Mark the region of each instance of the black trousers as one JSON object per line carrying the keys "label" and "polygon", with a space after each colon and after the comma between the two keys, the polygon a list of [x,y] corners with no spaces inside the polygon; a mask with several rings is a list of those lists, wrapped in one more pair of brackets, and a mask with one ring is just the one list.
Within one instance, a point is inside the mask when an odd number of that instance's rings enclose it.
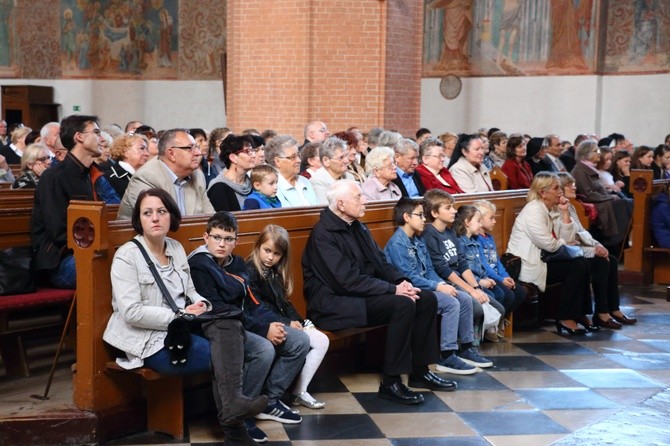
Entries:
{"label": "black trousers", "polygon": [[558,261],[547,263],[547,274],[546,285],[562,282],[561,297],[558,307],[557,320],[578,320],[583,316],[590,313],[591,304],[589,283],[590,273],[590,268],[589,261],[583,257],[565,261]]}
{"label": "black trousers", "polygon": [[436,330],[437,302],[434,292],[422,290],[419,294],[420,298],[414,301],[404,296],[392,295],[383,295],[366,298],[367,321],[368,325],[375,325],[388,324],[383,371],[385,375],[398,376],[404,373],[409,373],[415,368],[425,366],[436,362],[438,353]]}
{"label": "black trousers", "polygon": [[610,254],[608,258],[596,257],[588,259],[591,271],[591,283],[593,287],[593,291],[595,303],[595,313],[607,313],[619,310],[618,270],[618,265],[617,258]]}

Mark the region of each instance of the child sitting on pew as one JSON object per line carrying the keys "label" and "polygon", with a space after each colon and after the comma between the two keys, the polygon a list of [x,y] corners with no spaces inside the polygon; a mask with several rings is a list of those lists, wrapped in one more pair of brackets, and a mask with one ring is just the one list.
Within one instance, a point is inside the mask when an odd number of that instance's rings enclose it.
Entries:
{"label": "child sitting on pew", "polygon": [[329,347],[329,340],[327,336],[316,328],[309,320],[304,320],[298,313],[288,298],[293,289],[293,282],[291,273],[289,269],[290,261],[289,255],[290,243],[288,232],[282,227],[275,225],[268,225],[261,232],[247,261],[247,267],[251,292],[274,313],[277,320],[298,330],[303,330],[310,338],[310,348],[292,393],[292,402],[294,406],[301,405],[311,409],[320,409],[325,407],[325,402],[317,400],[310,395],[307,388],[323,359]]}
{"label": "child sitting on pew", "polygon": [[281,203],[277,195],[278,173],[275,168],[267,164],[262,164],[253,168],[250,172],[250,179],[252,184],[253,192],[246,197],[243,206],[243,210],[258,209],[281,208]]}

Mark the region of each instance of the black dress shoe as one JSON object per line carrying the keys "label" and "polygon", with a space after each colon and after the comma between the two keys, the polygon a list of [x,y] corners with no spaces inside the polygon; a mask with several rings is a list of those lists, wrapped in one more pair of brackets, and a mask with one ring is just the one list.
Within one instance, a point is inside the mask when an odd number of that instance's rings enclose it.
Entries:
{"label": "black dress shoe", "polygon": [[589,332],[599,331],[600,327],[595,323],[595,319],[599,318],[596,316],[598,315],[594,316],[594,321],[592,322],[589,321],[588,317],[584,317],[581,319],[576,322],[581,325]]}
{"label": "black dress shoe", "polygon": [[400,404],[412,405],[416,404],[420,404],[424,402],[423,395],[417,392],[411,390],[402,383],[387,384],[381,383],[378,392],[378,397],[384,399]]}
{"label": "black dress shoe", "polygon": [[408,383],[410,387],[421,388],[426,388],[435,391],[454,391],[457,387],[457,382],[447,380],[438,376],[432,372],[429,371],[424,374],[419,376],[417,375],[410,375]]}
{"label": "black dress shoe", "polygon": [[613,319],[620,323],[624,325],[632,325],[636,323],[637,322],[637,318],[630,318],[624,314],[622,312],[622,316],[618,316],[614,314],[610,313]]}

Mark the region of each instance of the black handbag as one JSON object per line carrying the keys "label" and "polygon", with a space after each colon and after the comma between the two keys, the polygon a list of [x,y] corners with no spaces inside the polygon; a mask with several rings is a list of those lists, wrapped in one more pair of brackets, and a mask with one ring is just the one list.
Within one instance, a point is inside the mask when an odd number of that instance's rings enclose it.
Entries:
{"label": "black handbag", "polygon": [[31,246],[10,248],[0,251],[0,295],[11,295],[32,293],[36,291],[36,279],[33,260],[33,250]]}
{"label": "black handbag", "polygon": [[545,250],[541,250],[541,260],[546,263],[556,262],[561,261],[566,261],[585,256],[581,247],[576,245],[568,245],[564,244],[559,247],[556,251],[550,252]]}
{"label": "black handbag", "polygon": [[508,274],[514,281],[518,281],[521,269],[521,258],[513,254],[509,253],[506,253],[501,256],[500,260]]}

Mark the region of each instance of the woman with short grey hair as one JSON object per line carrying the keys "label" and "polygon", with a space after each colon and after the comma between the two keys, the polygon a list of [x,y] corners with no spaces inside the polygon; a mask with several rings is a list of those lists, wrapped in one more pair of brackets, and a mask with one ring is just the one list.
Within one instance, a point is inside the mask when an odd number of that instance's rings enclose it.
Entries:
{"label": "woman with short grey hair", "polygon": [[368,178],[363,182],[362,187],[363,193],[369,201],[384,200],[398,200],[402,195],[398,186],[392,182],[397,178],[397,173],[394,158],[394,150],[388,147],[382,146],[371,150],[366,157],[366,171]]}

